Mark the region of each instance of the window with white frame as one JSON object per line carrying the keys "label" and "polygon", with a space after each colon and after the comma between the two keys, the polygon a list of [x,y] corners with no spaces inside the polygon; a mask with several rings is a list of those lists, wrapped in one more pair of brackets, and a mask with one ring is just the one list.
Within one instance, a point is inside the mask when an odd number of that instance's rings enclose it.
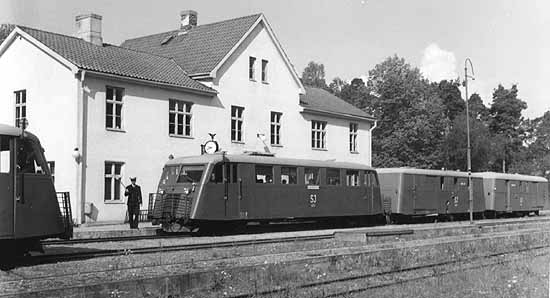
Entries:
{"label": "window with white frame", "polygon": [[55,161],[47,161],[47,164],[50,170],[51,175],[52,179],[52,180],[55,184]]}
{"label": "window with white frame", "polygon": [[122,191],[121,186],[122,170],[124,163],[120,162],[105,162],[105,172],[104,177],[105,181],[104,190],[105,188],[104,197],[104,201],[121,201],[121,193]]}
{"label": "window with white frame", "polygon": [[326,122],[322,121],[317,121],[313,120],[312,122],[311,120],[311,140],[312,148],[315,149],[326,149]]}
{"label": "window with white frame", "polygon": [[244,109],[243,107],[235,106],[231,106],[231,140],[234,142],[243,142],[243,113]]}
{"label": "window with white frame", "polygon": [[192,114],[191,110],[192,106],[192,103],[177,100],[169,99],[169,134],[173,136],[191,136],[191,124]]}
{"label": "window with white frame", "polygon": [[115,87],[107,86],[106,89],[106,128],[118,130],[122,130],[122,117],[123,97],[124,89]]}
{"label": "window with white frame", "polygon": [[281,136],[280,132],[281,128],[281,121],[282,113],[276,112],[271,112],[271,121],[270,125],[271,139],[271,144],[274,145],[281,145]]}
{"label": "window with white frame", "polygon": [[262,78],[262,82],[266,83],[268,79],[268,75],[267,73],[268,69],[267,68],[268,64],[268,60],[266,60],[262,59],[262,72],[261,76]]}
{"label": "window with white frame", "polygon": [[18,127],[27,119],[26,106],[26,90],[20,90],[14,92],[15,96],[15,126]]}
{"label": "window with white frame", "polygon": [[251,56],[249,58],[249,79],[251,80],[255,80],[255,64],[256,58]]}
{"label": "window with white frame", "polygon": [[358,124],[356,123],[350,123],[349,126],[349,148],[350,152],[357,152],[357,144],[358,128]]}

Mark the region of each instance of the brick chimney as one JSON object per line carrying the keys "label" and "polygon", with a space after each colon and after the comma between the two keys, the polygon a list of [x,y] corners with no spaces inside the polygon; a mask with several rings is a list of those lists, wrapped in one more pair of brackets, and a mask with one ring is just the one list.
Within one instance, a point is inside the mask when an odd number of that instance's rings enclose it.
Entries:
{"label": "brick chimney", "polygon": [[192,10],[185,10],[180,12],[180,18],[181,16],[180,25],[180,30],[181,30],[185,31],[197,26],[197,17],[198,13],[196,11]]}
{"label": "brick chimney", "polygon": [[77,31],[76,36],[88,42],[90,42],[96,45],[101,46],[103,45],[102,34],[102,26],[101,24],[102,16],[95,14],[91,13],[89,14],[85,14],[79,15],[75,18]]}

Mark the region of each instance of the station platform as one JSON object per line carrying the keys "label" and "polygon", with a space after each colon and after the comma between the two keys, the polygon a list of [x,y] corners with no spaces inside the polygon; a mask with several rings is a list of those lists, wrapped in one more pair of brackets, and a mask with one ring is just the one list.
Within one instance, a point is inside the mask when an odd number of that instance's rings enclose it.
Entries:
{"label": "station platform", "polygon": [[73,228],[73,239],[107,238],[124,237],[147,236],[157,234],[160,227],[160,225],[154,226],[149,222],[143,222],[139,224],[139,229],[130,229],[129,225],[128,223],[92,224],[84,224]]}

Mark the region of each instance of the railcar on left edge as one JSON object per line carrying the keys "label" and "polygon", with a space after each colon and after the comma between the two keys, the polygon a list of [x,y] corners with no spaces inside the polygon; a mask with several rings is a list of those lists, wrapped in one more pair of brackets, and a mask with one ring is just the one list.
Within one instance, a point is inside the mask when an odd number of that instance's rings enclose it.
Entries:
{"label": "railcar on left edge", "polygon": [[29,132],[8,125],[0,124],[0,246],[1,250],[0,259],[7,258],[34,250],[41,250],[40,240],[47,238],[68,238],[72,236],[72,226],[69,218],[63,218],[50,171],[45,158],[43,149],[38,138]]}
{"label": "railcar on left edge", "polygon": [[271,156],[263,156],[242,154],[228,155],[222,153],[172,159],[165,164],[158,188],[158,196],[154,204],[153,224],[162,224],[164,231],[184,231],[206,229],[226,229],[251,223],[263,224],[285,221],[315,221],[335,223],[353,223],[360,224],[384,221],[377,174],[373,168],[355,163],[279,158]]}

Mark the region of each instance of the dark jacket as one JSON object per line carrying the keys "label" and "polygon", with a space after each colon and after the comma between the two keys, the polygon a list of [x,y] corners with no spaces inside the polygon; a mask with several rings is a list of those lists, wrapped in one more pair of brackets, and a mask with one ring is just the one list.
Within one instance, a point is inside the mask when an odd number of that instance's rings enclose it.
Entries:
{"label": "dark jacket", "polygon": [[125,196],[128,196],[127,203],[127,205],[132,206],[139,206],[142,202],[142,195],[140,186],[136,185],[134,186],[130,184],[126,188],[125,192]]}

